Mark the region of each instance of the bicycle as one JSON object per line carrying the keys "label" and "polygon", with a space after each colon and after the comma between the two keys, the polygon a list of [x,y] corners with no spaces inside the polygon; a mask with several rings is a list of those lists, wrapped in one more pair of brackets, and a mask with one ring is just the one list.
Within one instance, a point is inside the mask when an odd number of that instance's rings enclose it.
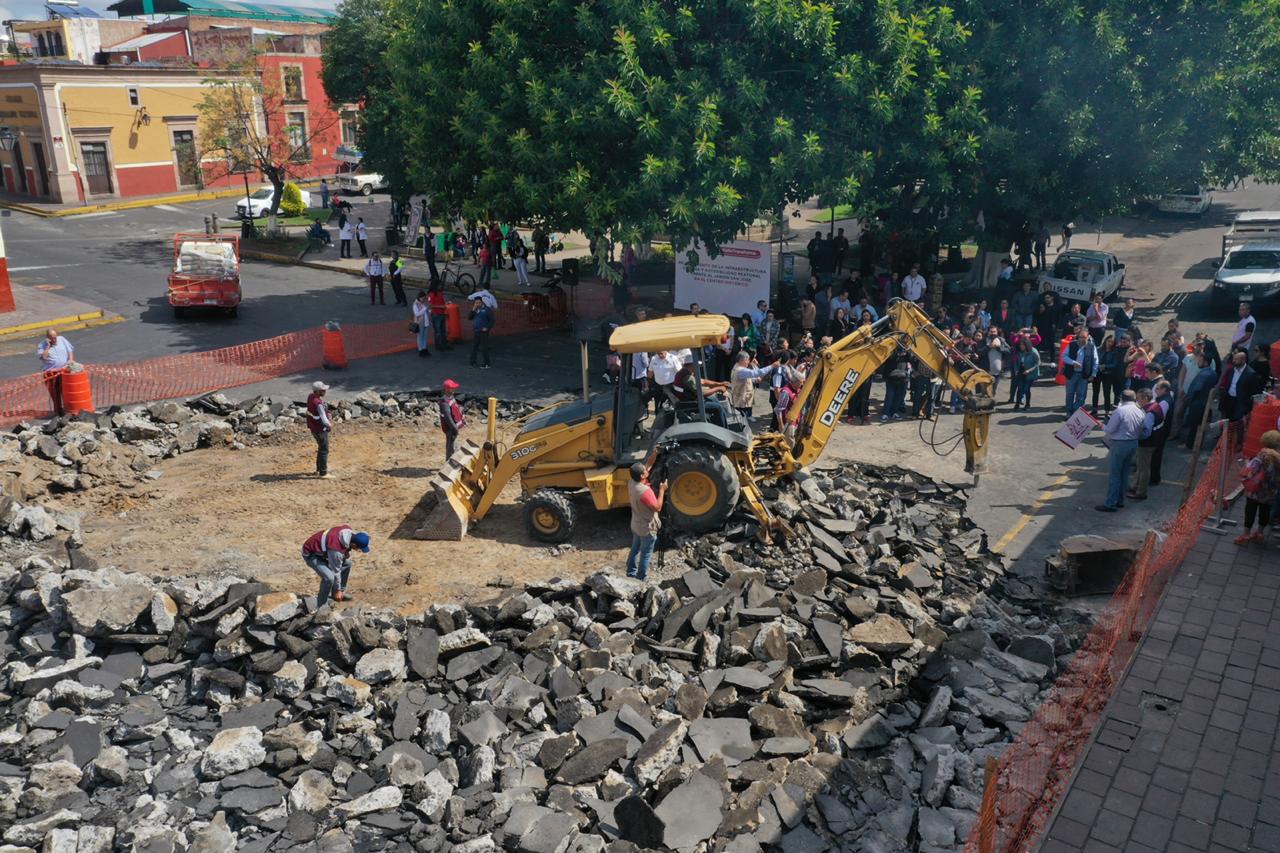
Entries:
{"label": "bicycle", "polygon": [[443,287],[448,288],[450,285],[464,297],[469,297],[476,289],[476,279],[470,274],[461,270],[461,264],[452,260],[444,263],[441,273],[441,282]]}

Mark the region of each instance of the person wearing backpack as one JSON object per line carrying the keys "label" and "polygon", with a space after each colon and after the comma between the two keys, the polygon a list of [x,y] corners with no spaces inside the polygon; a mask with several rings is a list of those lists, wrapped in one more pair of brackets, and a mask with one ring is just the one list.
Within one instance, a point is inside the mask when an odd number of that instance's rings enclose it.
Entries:
{"label": "person wearing backpack", "polygon": [[[1261,448],[1256,456],[1249,460],[1242,471],[1242,487],[1246,499],[1243,531],[1234,541],[1238,545],[1264,541],[1266,528],[1270,522],[1272,505],[1275,504],[1280,477],[1280,431],[1269,430],[1260,437]],[[1250,532],[1257,521],[1257,531]]]}

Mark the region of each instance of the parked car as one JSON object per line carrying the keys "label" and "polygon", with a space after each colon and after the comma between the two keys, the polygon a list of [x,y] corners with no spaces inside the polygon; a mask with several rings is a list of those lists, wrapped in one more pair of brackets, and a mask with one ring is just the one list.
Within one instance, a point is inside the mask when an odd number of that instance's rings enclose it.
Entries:
{"label": "parked car", "polygon": [[1219,309],[1233,306],[1242,301],[1257,303],[1280,301],[1280,240],[1267,243],[1250,243],[1229,249],[1224,260],[1215,273],[1211,291],[1211,300],[1214,307]]}
{"label": "parked car", "polygon": [[1071,249],[1058,254],[1051,270],[1045,271],[1038,276],[1040,292],[1052,291],[1061,299],[1088,302],[1095,293],[1102,293],[1105,300],[1109,299],[1117,293],[1123,285],[1125,274],[1125,265],[1117,260],[1115,255],[1107,252],[1078,249]]}
{"label": "parked car", "polygon": [[382,175],[375,173],[340,174],[337,179],[338,189],[349,192],[359,192],[366,196],[371,195],[374,191],[387,189],[389,185],[387,181]]}
{"label": "parked car", "polygon": [[1174,192],[1161,195],[1156,203],[1157,211],[1164,213],[1194,215],[1199,216],[1206,212],[1212,204],[1212,194],[1208,187],[1197,185]]}
{"label": "parked car", "polygon": [[[264,216],[270,211],[274,197],[274,190],[272,186],[266,185],[246,197],[240,199],[236,206],[236,217],[242,219],[247,217],[258,218]],[[311,197],[309,192],[305,190],[300,190],[303,207],[311,207]]]}

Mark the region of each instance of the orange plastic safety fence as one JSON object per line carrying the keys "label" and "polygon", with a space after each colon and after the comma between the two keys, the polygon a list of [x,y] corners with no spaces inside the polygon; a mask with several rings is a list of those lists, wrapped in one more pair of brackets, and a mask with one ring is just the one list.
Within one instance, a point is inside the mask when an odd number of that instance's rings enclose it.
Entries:
{"label": "orange plastic safety fence", "polygon": [[1068,784],[1101,714],[1124,673],[1170,577],[1197,540],[1201,526],[1225,498],[1219,488],[1225,466],[1227,474],[1226,494],[1238,484],[1238,466],[1235,453],[1224,437],[1197,478],[1197,485],[1164,530],[1164,538],[1150,535],[1108,605],[1042,703],[1000,759],[998,770],[984,795],[983,806],[965,846],[966,853],[983,853],[983,827],[996,826],[995,850],[1009,852],[1033,849]]}
{"label": "orange plastic safety fence", "polygon": [[[124,362],[87,365],[94,403],[97,408],[156,400],[192,396],[320,368],[323,360],[322,328],[315,328],[239,345],[206,351]],[[408,330],[409,312],[400,320],[374,324],[349,324],[341,328],[348,359],[355,360],[414,350],[417,337]],[[39,373],[0,382],[0,426],[52,416],[54,407]],[[541,306],[532,310],[517,300],[501,302],[492,335],[497,337],[547,331],[551,326],[569,329],[569,316],[549,318]],[[609,311],[607,287],[583,287],[574,306],[579,317],[597,317]],[[471,326],[464,312],[462,340],[471,340]]]}

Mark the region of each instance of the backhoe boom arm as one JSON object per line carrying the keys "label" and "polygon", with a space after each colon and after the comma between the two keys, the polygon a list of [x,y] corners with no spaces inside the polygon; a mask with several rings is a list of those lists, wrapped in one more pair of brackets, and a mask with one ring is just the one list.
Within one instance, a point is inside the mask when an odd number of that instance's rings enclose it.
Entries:
{"label": "backhoe boom arm", "polygon": [[992,397],[993,378],[988,373],[965,361],[960,367],[951,359],[955,351],[951,342],[914,303],[898,300],[889,305],[883,318],[874,325],[861,327],[819,353],[815,364],[791,409],[789,421],[796,425],[790,461],[797,467],[809,466],[819,458],[852,397],[899,348],[915,356],[947,385],[961,395],[965,408],[962,430],[966,452],[966,471],[980,474],[985,461],[988,424],[994,403]]}

